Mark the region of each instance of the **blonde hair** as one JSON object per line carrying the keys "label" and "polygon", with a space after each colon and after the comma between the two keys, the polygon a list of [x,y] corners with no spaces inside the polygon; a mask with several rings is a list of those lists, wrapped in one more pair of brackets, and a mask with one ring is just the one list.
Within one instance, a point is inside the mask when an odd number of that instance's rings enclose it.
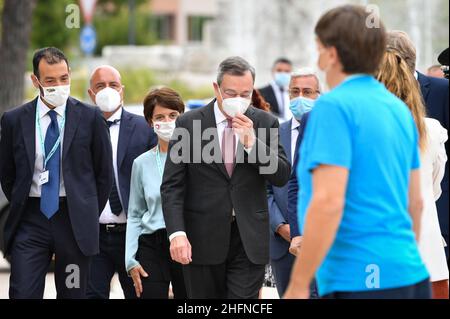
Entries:
{"label": "blonde hair", "polygon": [[397,51],[388,48],[380,65],[377,77],[378,80],[385,85],[388,90],[405,102],[412,114],[418,130],[419,138],[419,145],[422,152],[426,146],[427,134],[425,120],[426,113],[424,104],[418,83],[411,71],[407,63]]}

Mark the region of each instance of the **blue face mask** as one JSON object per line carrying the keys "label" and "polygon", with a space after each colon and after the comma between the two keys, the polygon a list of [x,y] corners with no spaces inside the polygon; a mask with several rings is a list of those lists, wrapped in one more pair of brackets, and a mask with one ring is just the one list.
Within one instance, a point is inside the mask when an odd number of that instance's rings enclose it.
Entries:
{"label": "blue face mask", "polygon": [[289,73],[283,72],[276,72],[275,75],[274,79],[276,84],[279,86],[284,88],[288,86],[290,82],[291,76]]}
{"label": "blue face mask", "polygon": [[314,106],[315,100],[314,100],[300,96],[300,97],[295,98],[290,101],[290,109],[294,117],[298,120],[300,120],[303,115],[311,111]]}

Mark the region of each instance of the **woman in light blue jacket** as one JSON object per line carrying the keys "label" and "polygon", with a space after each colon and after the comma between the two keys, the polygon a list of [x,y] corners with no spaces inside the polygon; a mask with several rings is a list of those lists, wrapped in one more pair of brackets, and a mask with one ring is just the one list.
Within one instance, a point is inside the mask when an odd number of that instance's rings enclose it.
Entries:
{"label": "woman in light blue jacket", "polygon": [[171,281],[175,298],[186,299],[186,294],[181,266],[170,258],[169,244],[161,204],[160,187],[170,138],[175,128],[175,121],[180,114],[184,112],[184,104],[178,93],[168,88],[162,88],[151,91],[144,99],[144,115],[147,121],[154,129],[158,137],[158,145],[154,148],[138,157],[134,162],[132,170],[126,239],[126,249],[125,260],[127,271],[133,279],[136,294],[139,298],[150,299],[156,298],[161,299],[167,299],[169,294],[169,285]]}

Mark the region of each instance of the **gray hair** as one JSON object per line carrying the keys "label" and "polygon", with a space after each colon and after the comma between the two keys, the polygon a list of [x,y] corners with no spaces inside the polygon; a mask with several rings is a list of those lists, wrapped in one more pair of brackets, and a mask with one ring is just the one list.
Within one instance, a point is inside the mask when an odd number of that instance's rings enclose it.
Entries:
{"label": "gray hair", "polygon": [[219,66],[217,80],[218,85],[220,86],[223,80],[224,75],[227,74],[237,76],[242,76],[246,74],[249,70],[255,83],[255,69],[244,59],[235,55],[234,57],[230,57],[221,62]]}
{"label": "gray hair", "polygon": [[291,81],[296,78],[303,77],[314,77],[317,83],[317,89],[321,92],[322,90],[320,81],[314,69],[307,67],[303,68],[298,69],[291,73]]}

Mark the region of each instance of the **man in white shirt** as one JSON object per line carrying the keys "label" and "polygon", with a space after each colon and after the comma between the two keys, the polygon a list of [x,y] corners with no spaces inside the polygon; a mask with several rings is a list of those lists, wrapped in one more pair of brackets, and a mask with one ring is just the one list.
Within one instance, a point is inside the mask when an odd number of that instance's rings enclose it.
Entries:
{"label": "man in white shirt", "polygon": [[[289,282],[292,267],[295,257],[289,251],[291,243],[291,238],[293,239],[292,246],[296,249],[301,242],[301,238],[299,233],[297,220],[289,215],[289,206],[296,208],[296,199],[291,199],[294,203],[290,203],[288,196],[292,191],[288,189],[291,181],[283,187],[276,187],[270,184],[268,186],[268,204],[269,208],[271,232],[270,233],[270,261],[276,281],[276,286],[280,297],[282,297],[286,289]],[[302,105],[299,99],[303,98],[314,100],[318,98],[320,94],[320,87],[319,80],[312,69],[308,68],[304,68],[292,73],[289,88],[289,93],[291,100],[290,107],[293,111],[294,115],[290,121],[285,122],[280,125],[280,137],[281,141],[292,166],[292,176],[295,176],[295,167],[294,163],[298,160],[298,150],[306,122],[306,112],[311,110]],[[294,212],[293,216],[297,216]]]}
{"label": "man in white shirt", "polygon": [[113,275],[117,272],[126,299],[136,298],[133,282],[126,272],[125,263],[125,235],[132,164],[135,158],[155,146],[157,141],[156,135],[143,116],[134,115],[124,110],[123,105],[124,87],[121,82],[120,73],[113,67],[106,65],[95,69],[91,76],[89,94],[92,100],[102,111],[109,128],[112,148],[113,178],[113,186],[108,201],[99,218],[100,234],[100,253],[93,258],[91,266],[87,296],[92,299],[109,299],[110,285]]}
{"label": "man in white shirt", "polygon": [[5,227],[5,255],[11,257],[10,298],[42,299],[45,286],[45,277],[53,255],[55,256],[55,281],[58,298],[85,298],[91,256],[97,254],[99,245],[98,226],[99,211],[105,206],[112,184],[111,148],[107,126],[100,111],[70,97],[70,71],[66,57],[59,49],[50,47],[36,51],[33,58],[33,83],[40,93],[36,99],[3,114],[1,124],[0,155],[0,181],[4,192],[10,203],[10,212]]}
{"label": "man in white shirt", "polygon": [[283,122],[288,120],[293,116],[289,110],[289,95],[288,88],[289,90],[290,77],[292,70],[292,62],[286,58],[278,58],[274,63],[272,69],[273,80],[266,86],[260,89],[259,92],[270,105],[272,113],[279,118],[280,122]]}

